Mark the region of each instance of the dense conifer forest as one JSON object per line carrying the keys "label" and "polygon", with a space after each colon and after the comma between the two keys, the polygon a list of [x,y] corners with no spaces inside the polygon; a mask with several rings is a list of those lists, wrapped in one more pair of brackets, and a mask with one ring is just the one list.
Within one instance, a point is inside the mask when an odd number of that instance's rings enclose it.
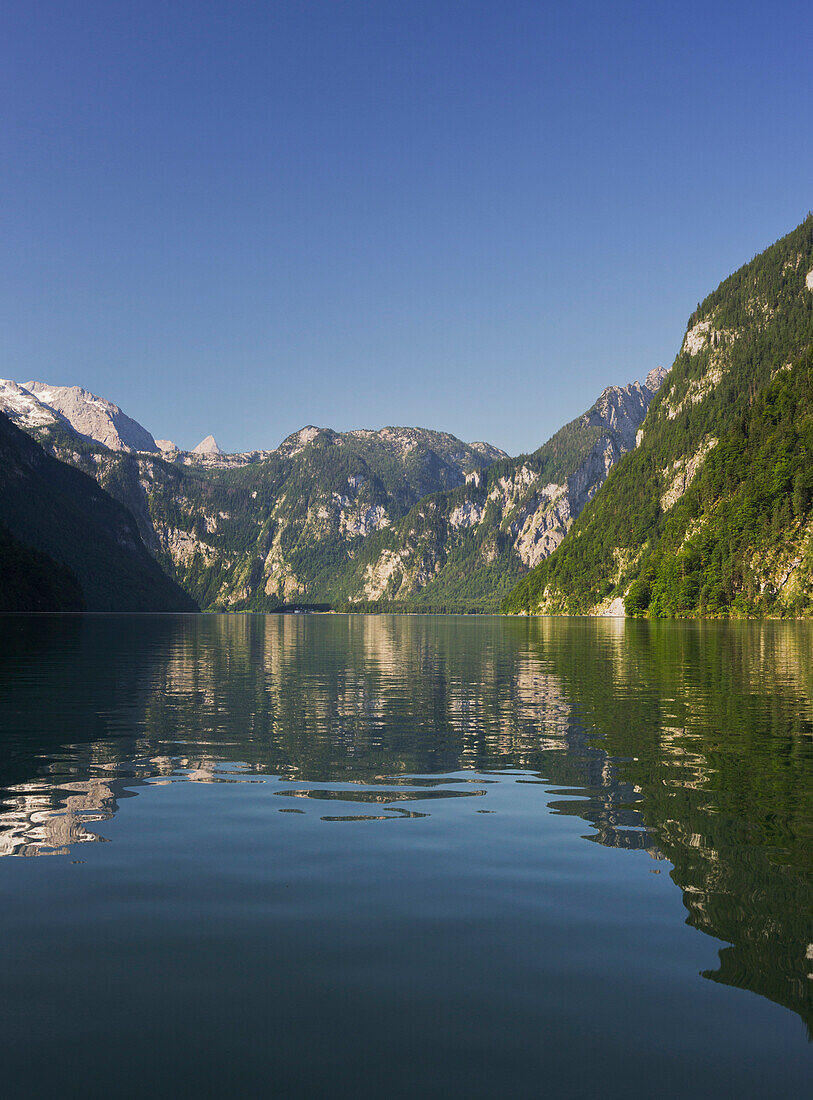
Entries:
{"label": "dense conifer forest", "polygon": [[807,614],[813,607],[813,555],[811,551],[811,498],[813,494],[811,356],[813,341],[813,297],[809,277],[813,264],[813,215],[796,229],[722,283],[691,315],[686,340],[662,389],[650,407],[639,447],[620,462],[555,554],[522,579],[502,605],[509,612],[595,613],[623,598],[628,614],[656,616]]}

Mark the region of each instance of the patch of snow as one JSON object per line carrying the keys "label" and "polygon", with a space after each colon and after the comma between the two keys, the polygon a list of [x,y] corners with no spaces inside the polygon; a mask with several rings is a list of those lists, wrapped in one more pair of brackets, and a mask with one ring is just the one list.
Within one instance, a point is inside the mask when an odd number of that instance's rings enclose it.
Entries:
{"label": "patch of snow", "polygon": [[4,411],[12,420],[17,421],[28,427],[38,427],[56,422],[57,418],[53,411],[43,404],[24,387],[12,380],[0,379],[0,410]]}

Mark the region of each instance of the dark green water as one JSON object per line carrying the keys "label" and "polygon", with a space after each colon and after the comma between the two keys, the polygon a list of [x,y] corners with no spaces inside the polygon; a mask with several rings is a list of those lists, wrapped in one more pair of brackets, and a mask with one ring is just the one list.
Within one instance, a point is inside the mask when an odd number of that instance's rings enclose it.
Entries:
{"label": "dark green water", "polygon": [[0,872],[0,1063],[5,1094],[35,1096],[527,1097],[532,1096],[796,1096],[809,1092],[813,1076],[813,630],[809,624],[697,624],[437,617],[87,617],[0,617],[0,856]]}

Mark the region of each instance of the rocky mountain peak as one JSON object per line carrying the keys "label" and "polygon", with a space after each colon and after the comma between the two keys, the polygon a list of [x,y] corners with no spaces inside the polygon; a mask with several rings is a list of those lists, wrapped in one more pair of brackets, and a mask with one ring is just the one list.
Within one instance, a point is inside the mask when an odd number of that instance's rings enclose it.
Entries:
{"label": "rocky mountain peak", "polygon": [[223,452],[217,443],[213,435],[209,434],[194,448],[192,453],[196,454],[211,455],[222,455]]}
{"label": "rocky mountain peak", "polygon": [[662,366],[659,366],[649,371],[644,382],[645,387],[650,390],[653,394],[658,392],[666,378],[668,373],[667,369]]}
{"label": "rocky mountain peak", "polygon": [[156,452],[158,448],[151,434],[114,404],[77,386],[55,386],[32,380],[22,384],[10,381],[0,382],[0,409],[25,428],[38,428],[57,423],[66,426],[87,441],[101,444],[111,450]]}
{"label": "rocky mountain peak", "polygon": [[21,427],[28,429],[33,429],[56,423],[58,418],[54,412],[41,402],[23,386],[13,380],[5,379],[0,379],[0,410]]}
{"label": "rocky mountain peak", "polygon": [[585,413],[582,419],[585,424],[610,428],[621,437],[624,449],[632,449],[635,445],[637,432],[641,425],[654,395],[660,388],[667,373],[662,367],[657,367],[649,372],[644,383],[634,382],[623,387],[615,386],[606,387],[592,408]]}
{"label": "rocky mountain peak", "polygon": [[507,453],[501,449],[485,441],[474,441],[469,444],[470,448],[485,458],[490,463],[509,457]]}

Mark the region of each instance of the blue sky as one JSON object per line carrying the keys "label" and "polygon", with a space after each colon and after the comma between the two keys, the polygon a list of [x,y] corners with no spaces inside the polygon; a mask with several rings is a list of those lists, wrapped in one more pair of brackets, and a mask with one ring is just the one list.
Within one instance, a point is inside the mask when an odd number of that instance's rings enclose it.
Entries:
{"label": "blue sky", "polygon": [[341,429],[421,424],[493,442],[513,453],[534,449],[609,384],[631,381],[675,356],[691,309],[728,273],[801,221],[813,204],[813,10],[808,3],[568,3],[312,0],[308,2],[27,2],[3,7],[0,25],[0,376],[82,385],[115,401],[157,435],[190,447],[211,431],[227,450],[270,447],[307,422]]}

